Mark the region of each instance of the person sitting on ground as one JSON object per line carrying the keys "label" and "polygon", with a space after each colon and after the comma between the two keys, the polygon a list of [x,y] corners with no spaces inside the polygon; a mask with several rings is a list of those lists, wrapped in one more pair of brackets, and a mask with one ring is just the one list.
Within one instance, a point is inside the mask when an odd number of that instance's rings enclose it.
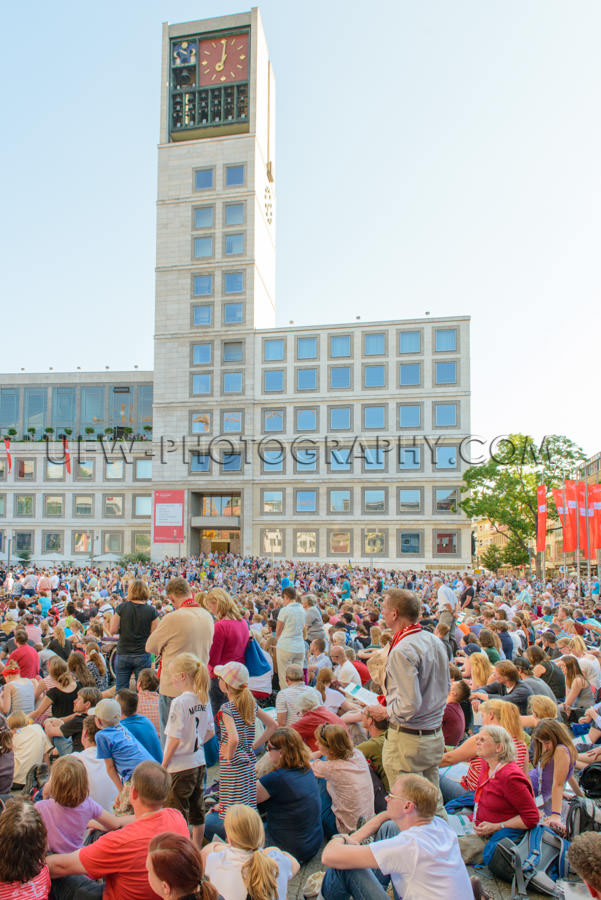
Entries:
{"label": "person sitting on ground", "polygon": [[116,693],[115,698],[122,709],[121,725],[131,733],[157,762],[162,762],[163,752],[157,733],[151,721],[145,716],[138,714],[138,696],[136,692],[128,689],[122,689]]}
{"label": "person sitting on ground", "polygon": [[147,668],[141,671],[138,677],[136,686],[138,697],[138,713],[150,719],[158,735],[160,735],[159,714],[159,679],[155,669]]}
{"label": "person sitting on ground", "polygon": [[308,680],[312,683],[320,669],[326,667],[330,667],[330,660],[325,652],[326,642],[324,638],[316,638],[312,640],[309,648],[308,667]]}
{"label": "person sitting on ground", "polygon": [[443,715],[442,725],[445,747],[455,747],[459,744],[463,737],[466,729],[465,716],[461,705],[470,695],[470,689],[468,685],[464,680],[459,681],[452,681]]}
{"label": "person sitting on ground", "polygon": [[267,748],[273,769],[257,781],[257,801],[261,813],[265,813],[265,840],[268,845],[272,844],[292,855],[302,864],[308,862],[318,851],[323,840],[323,831],[321,823],[321,804],[319,787],[310,765],[311,759],[309,751],[298,733],[291,728],[284,727],[276,730],[268,741]]}
{"label": "person sitting on ground", "polygon": [[513,662],[518,670],[521,683],[526,685],[531,688],[533,694],[545,695],[555,702],[556,697],[550,686],[542,679],[534,675],[531,663],[527,657],[515,656]]}
{"label": "person sitting on ground", "polygon": [[142,762],[152,760],[152,756],[129,731],[120,724],[122,714],[120,705],[116,700],[104,699],[97,706],[95,712],[95,718],[98,729],[96,737],[97,757],[105,761],[107,772],[119,792],[129,782],[136,767]]}
{"label": "person sitting on ground", "polygon": [[374,791],[367,761],[363,754],[353,746],[347,731],[341,726],[324,724],[315,729],[315,738],[319,747],[313,755],[312,770],[319,780],[321,796],[322,824],[327,838],[338,832],[349,833],[355,829],[357,820],[362,816],[369,820],[374,815]]}
{"label": "person sitting on ground", "polygon": [[575,656],[567,655],[558,659],[558,665],[565,675],[566,683],[566,698],[564,703],[559,706],[561,716],[566,723],[575,722],[584,715],[585,710],[592,707],[594,700],[591,687],[581,670],[579,663]]}
{"label": "person sitting on ground", "polygon": [[[55,900],[70,900],[79,892],[88,900],[123,900],[128,897],[137,900],[156,900],[155,893],[149,884],[146,866],[149,843],[159,833],[169,831],[188,837],[188,827],[180,811],[163,807],[170,789],[170,775],[155,761],[146,761],[137,766],[132,777],[131,802],[134,812],[134,821],[124,827],[101,836],[96,842],[67,854],[49,855],[47,861],[53,882],[52,887]],[[105,883],[94,883],[103,878]]]}
{"label": "person sitting on ground", "polygon": [[514,663],[505,660],[496,663],[494,667],[496,680],[489,684],[479,688],[472,695],[473,699],[486,699],[490,696],[494,696],[503,701],[511,702],[518,706],[521,715],[526,715],[529,696],[533,694],[532,689],[520,681],[519,673]]}
{"label": "person sitting on ground", "polygon": [[524,832],[539,823],[539,813],[530,780],[516,763],[516,752],[513,739],[505,728],[485,724],[476,735],[476,752],[483,761],[475,794],[474,832],[483,840],[481,851],[476,850],[471,843],[464,860],[476,863],[482,859],[487,866],[500,839],[507,837],[519,844]]}
{"label": "person sitting on ground", "polygon": [[533,668],[533,672],[534,676],[541,679],[548,685],[552,692],[556,701],[563,702],[565,698],[566,685],[565,684],[565,676],[556,663],[551,660],[543,648],[533,645],[526,650],[526,656]]}
{"label": "person sitting on ground", "polygon": [[51,884],[49,870],[45,860],[47,835],[44,823],[38,811],[29,803],[19,798],[11,798],[0,815],[0,897],[10,900],[47,900]]}
{"label": "person sitting on ground", "polygon": [[54,657],[49,663],[49,675],[54,685],[47,689],[45,695],[39,702],[37,707],[32,713],[32,718],[37,719],[43,717],[48,710],[53,718],[65,718],[73,714],[73,708],[79,687],[69,670],[66,662],[58,657]]}
{"label": "person sitting on ground", "polygon": [[29,638],[25,628],[16,628],[14,637],[16,648],[9,656],[9,660],[13,660],[17,662],[20,669],[21,677],[29,679],[34,679],[39,676],[40,665],[38,653],[28,642]]}
{"label": "person sitting on ground", "polygon": [[562,811],[563,797],[567,782],[577,796],[584,796],[573,774],[577,755],[570,733],[564,725],[553,719],[542,719],[532,733],[533,755],[533,768],[529,774],[536,797],[541,794],[543,801],[543,811],[546,817],[545,824],[556,827],[562,825]]}
{"label": "person sitting on ground", "polygon": [[52,767],[49,780],[43,788],[43,799],[34,804],[46,825],[48,853],[68,853],[82,847],[89,821],[94,820],[104,831],[118,828],[134,819],[129,817],[117,817],[106,811],[103,807],[90,797],[87,771],[82,761],[74,756],[65,756],[57,760]]}
{"label": "person sitting on ground", "polygon": [[215,888],[205,876],[203,859],[199,850],[191,840],[181,835],[167,832],[156,835],[150,842],[146,864],[149,884],[156,894],[164,900],[223,900]]}
{"label": "person sitting on ground", "polygon": [[104,809],[110,811],[118,795],[118,791],[113,781],[109,778],[104,760],[97,758],[96,737],[98,729],[93,715],[89,715],[84,720],[82,729],[81,740],[84,749],[79,752],[74,752],[72,756],[81,759],[87,770],[91,798],[101,805]]}
{"label": "person sitting on ground", "polygon": [[[368,738],[355,747],[364,755],[372,770],[382,783],[385,792],[389,791],[389,784],[382,760],[382,754],[387,732],[388,719],[376,720],[369,712],[367,707],[363,707],[360,713],[361,717],[360,723]],[[344,717],[354,714],[345,712]]]}
{"label": "person sitting on ground", "polygon": [[202,854],[205,865],[205,874],[220,893],[228,900],[286,900],[288,893],[288,883],[300,868],[296,859],[275,847],[264,848],[265,840],[263,824],[257,810],[242,804],[234,804],[227,809],[224,822],[226,843],[218,842],[203,847]]}
{"label": "person sitting on ground", "polygon": [[315,736],[316,728],[324,724],[340,725],[348,730],[345,721],[329,709],[323,703],[321,697],[317,691],[303,694],[299,701],[299,708],[302,716],[290,726],[298,732],[304,742],[313,753],[319,748]]}
{"label": "person sitting on ground", "polygon": [[331,686],[332,684],[336,683],[334,673],[330,667],[324,667],[319,670],[315,684],[315,688],[320,694],[322,698],[323,704],[327,709],[339,715],[354,708],[354,704],[344,696],[345,695]]}
{"label": "person sitting on ground", "polygon": [[545,718],[558,719],[558,709],[557,704],[546,696],[538,695],[532,695],[529,699],[529,712],[527,716],[520,716],[520,721],[523,728],[535,728],[541,719]]}
{"label": "person sitting on ground", "polygon": [[361,677],[352,662],[348,659],[343,645],[338,644],[332,644],[330,648],[330,658],[334,667],[334,677],[343,688],[351,684],[361,686]]}
{"label": "person sitting on ground", "polygon": [[43,726],[47,736],[51,739],[57,738],[65,740],[71,740],[74,752],[81,752],[83,748],[81,737],[84,720],[102,699],[100,691],[94,687],[86,687],[79,690],[73,706],[73,714],[64,718],[51,718],[46,719]]}
{"label": "person sitting on ground", "polygon": [[20,790],[24,787],[28,773],[32,767],[49,763],[49,759],[53,746],[45,734],[43,728],[38,724],[32,724],[24,712],[20,711],[12,714],[8,718],[7,723],[12,733],[12,739],[14,758],[13,790]]}
{"label": "person sitting on ground", "polygon": [[289,726],[298,720],[302,714],[299,703],[303,695],[309,693],[316,695],[315,689],[305,684],[303,670],[300,666],[287,666],[285,674],[285,684],[276,696],[276,717],[279,727]]}
{"label": "person sitting on ground", "polygon": [[33,713],[35,704],[33,683],[30,679],[22,677],[19,665],[16,660],[9,660],[2,672],[6,683],[0,694],[0,712],[4,715],[20,711],[29,714]]}
{"label": "person sitting on ground", "polygon": [[[462,899],[473,896],[469,878],[460,854],[456,835],[444,821],[435,815],[439,793],[432,783],[420,775],[406,774],[398,777],[387,797],[387,810],[374,817],[353,834],[336,834],[323,851],[322,860],[326,867],[320,895],[324,900],[346,900],[351,897],[368,897],[372,900],[388,900],[387,888],[391,880],[396,897],[406,900],[437,900],[442,897]],[[374,840],[366,845],[361,843],[372,835]]]}
{"label": "person sitting on ground", "polygon": [[568,851],[568,861],[571,867],[580,877],[584,882],[593,898],[601,898],[601,834],[587,831],[576,836],[570,844]]}

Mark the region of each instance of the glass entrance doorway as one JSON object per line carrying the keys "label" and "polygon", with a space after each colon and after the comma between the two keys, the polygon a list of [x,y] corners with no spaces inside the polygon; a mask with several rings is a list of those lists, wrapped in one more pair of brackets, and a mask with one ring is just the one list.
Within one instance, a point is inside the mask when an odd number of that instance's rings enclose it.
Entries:
{"label": "glass entrance doorway", "polygon": [[200,530],[200,551],[203,553],[215,553],[219,554],[234,553],[238,554],[240,551],[240,529],[212,529],[204,528]]}

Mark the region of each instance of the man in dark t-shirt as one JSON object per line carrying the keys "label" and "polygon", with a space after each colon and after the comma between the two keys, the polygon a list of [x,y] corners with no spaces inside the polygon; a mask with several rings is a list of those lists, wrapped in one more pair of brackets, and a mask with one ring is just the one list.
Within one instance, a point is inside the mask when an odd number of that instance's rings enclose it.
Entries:
{"label": "man in dark t-shirt", "polygon": [[157,609],[148,603],[149,591],[144,582],[136,581],[130,588],[128,599],[118,605],[112,618],[110,628],[111,634],[119,634],[119,641],[117,647],[116,680],[116,691],[129,687],[132,673],[137,678],[141,670],[151,666],[151,655],[145,651],[146,642],[152,631],[157,627],[159,620]]}

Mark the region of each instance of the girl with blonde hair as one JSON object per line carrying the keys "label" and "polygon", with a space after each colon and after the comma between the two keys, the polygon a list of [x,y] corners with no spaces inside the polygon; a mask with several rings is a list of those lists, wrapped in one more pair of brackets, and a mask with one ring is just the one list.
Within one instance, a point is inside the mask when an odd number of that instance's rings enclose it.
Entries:
{"label": "girl with blonde hair", "polygon": [[[219,688],[228,698],[219,711],[218,718],[220,726],[219,742],[220,775],[219,784],[219,804],[206,818],[205,829],[209,838],[217,833],[221,838],[225,835],[223,820],[228,808],[240,802],[256,809],[256,756],[254,751],[269,739],[277,727],[276,721],[258,706],[248,687],[250,673],[242,663],[229,662],[216,668],[215,673],[219,679]],[[260,720],[265,729],[259,737],[255,738],[256,718]]]}
{"label": "girl with blonde hair", "polygon": [[485,686],[488,682],[490,677],[493,672],[493,667],[487,655],[483,652],[477,652],[469,655],[469,660],[471,675],[471,686],[472,690]]}
{"label": "girl with blonde hair", "polygon": [[205,873],[217,890],[229,900],[287,900],[289,880],[299,871],[299,863],[289,854],[274,847],[264,848],[264,828],[260,817],[256,810],[241,804],[233,804],[227,811],[224,822],[227,845],[220,843],[210,844],[203,849],[202,854],[205,864]]}
{"label": "girl with blonde hair", "polygon": [[166,738],[162,765],[171,775],[171,787],[166,806],[180,810],[192,827],[192,838],[200,850],[203,842],[205,813],[203,787],[206,763],[204,745],[214,734],[214,725],[208,694],[209,678],[207,668],[192,653],[182,653],[174,658],[169,667],[169,673],[174,686],[182,692],[172,700],[165,730]]}

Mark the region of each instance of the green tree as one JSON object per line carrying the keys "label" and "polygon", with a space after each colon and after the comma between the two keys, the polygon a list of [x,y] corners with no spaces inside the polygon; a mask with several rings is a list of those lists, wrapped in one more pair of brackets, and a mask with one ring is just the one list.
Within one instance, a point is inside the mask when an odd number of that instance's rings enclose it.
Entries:
{"label": "green tree", "polygon": [[499,546],[492,544],[487,547],[482,553],[480,559],[485,568],[494,573],[497,573],[503,562],[503,552]]}
{"label": "green tree", "polygon": [[584,451],[564,435],[547,435],[538,446],[532,437],[522,434],[511,434],[499,443],[490,459],[481,465],[472,466],[465,471],[461,491],[470,493],[459,504],[469,518],[479,517],[488,519],[497,531],[506,535],[509,541],[503,552],[504,560],[508,565],[520,565],[528,561],[528,543],[536,537],[537,517],[537,485],[543,483],[547,485],[548,515],[550,519],[557,518],[550,488],[559,487],[565,479],[573,477],[579,464],[586,458]]}

